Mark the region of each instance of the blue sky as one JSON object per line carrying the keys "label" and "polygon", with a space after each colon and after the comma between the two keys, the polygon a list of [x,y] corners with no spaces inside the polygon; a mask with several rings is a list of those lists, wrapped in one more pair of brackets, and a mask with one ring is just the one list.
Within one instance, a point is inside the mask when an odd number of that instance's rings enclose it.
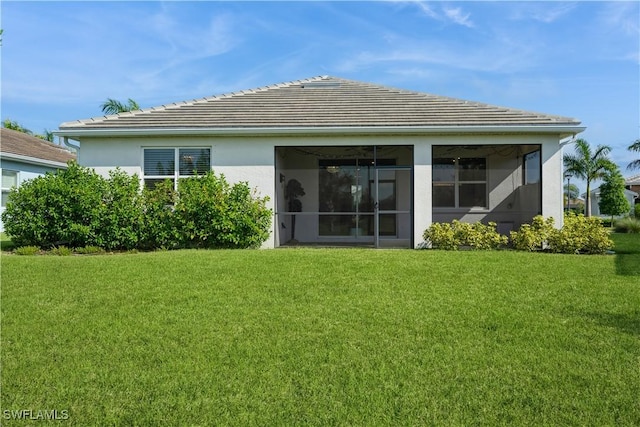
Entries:
{"label": "blue sky", "polygon": [[612,158],[623,168],[633,157],[625,148],[640,136],[640,2],[445,2],[441,1],[307,2],[53,2],[2,1],[2,119],[11,119],[34,131],[53,130],[62,122],[102,115],[99,106],[109,97],[124,100],[134,98],[142,108],[321,75],[329,75],[494,104],[579,118],[588,129],[581,135],[593,145],[606,144],[613,147]]}

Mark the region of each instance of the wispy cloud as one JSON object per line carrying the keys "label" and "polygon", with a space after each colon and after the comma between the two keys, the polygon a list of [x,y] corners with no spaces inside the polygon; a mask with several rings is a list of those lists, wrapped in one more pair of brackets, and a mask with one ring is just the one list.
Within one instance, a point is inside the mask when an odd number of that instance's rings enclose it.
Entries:
{"label": "wispy cloud", "polygon": [[451,8],[443,7],[444,14],[448,19],[457,24],[473,28],[474,26],[473,22],[469,18],[471,13],[464,13],[460,7]]}
{"label": "wispy cloud", "polygon": [[548,24],[552,24],[572,11],[578,6],[577,2],[559,2],[546,1],[542,2],[522,2],[508,3],[505,5],[511,7],[511,19],[516,20],[532,20]]}
{"label": "wispy cloud", "polygon": [[627,35],[638,37],[640,34],[640,21],[638,17],[640,13],[640,8],[638,2],[609,2],[604,5],[604,9],[600,15],[600,22],[604,25],[611,31],[621,32]]}
{"label": "wispy cloud", "polygon": [[438,3],[437,6],[425,1],[417,0],[411,1],[406,2],[416,6],[428,17],[439,21],[452,23],[470,28],[474,28],[476,26],[470,18],[471,14],[463,11],[462,7],[452,7],[446,4],[442,4]]}
{"label": "wispy cloud", "polygon": [[340,63],[337,68],[343,71],[352,72],[384,64],[401,64],[409,68],[418,68],[426,66],[436,66],[451,69],[497,73],[501,75],[524,70],[534,65],[537,59],[536,48],[533,43],[528,44],[518,43],[508,39],[493,39],[479,43],[472,44],[437,41],[421,41],[417,42],[406,39],[391,47],[381,47],[376,50],[364,50],[355,55],[351,55]]}

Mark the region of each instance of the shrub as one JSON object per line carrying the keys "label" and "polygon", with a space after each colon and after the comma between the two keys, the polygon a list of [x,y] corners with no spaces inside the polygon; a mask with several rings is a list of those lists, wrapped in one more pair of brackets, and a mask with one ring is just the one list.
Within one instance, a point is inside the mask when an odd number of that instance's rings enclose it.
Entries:
{"label": "shrub", "polygon": [[79,254],[89,255],[100,254],[104,254],[105,252],[106,251],[102,248],[97,246],[87,246],[83,247],[77,248],[76,247],[75,252]]}
{"label": "shrub", "polygon": [[550,235],[554,229],[554,219],[551,217],[546,219],[546,221],[542,215],[536,215],[533,219],[531,224],[523,224],[518,231],[511,231],[510,233],[511,243],[515,249],[525,251],[532,251],[544,249]]}
{"label": "shrub", "polygon": [[35,255],[39,253],[41,249],[37,246],[30,245],[28,246],[22,246],[15,249],[14,252],[17,255]]}
{"label": "shrub", "polygon": [[137,176],[131,176],[119,169],[110,171],[109,178],[104,182],[101,208],[97,220],[101,226],[95,231],[91,243],[107,250],[116,249],[131,249],[137,247],[141,236],[141,226],[143,219],[143,206],[139,180]]}
{"label": "shrub", "polygon": [[246,182],[235,183],[232,187],[222,174],[218,176],[209,171],[206,175],[179,180],[178,189],[178,196],[174,211],[175,223],[181,237],[180,245],[186,247],[211,248],[256,248],[268,238],[271,221],[271,211],[265,207],[268,198],[259,198],[251,190]]}
{"label": "shrub", "polygon": [[583,215],[576,215],[572,213],[568,213],[564,218],[564,224],[561,230],[554,229],[548,239],[549,248],[552,252],[563,253],[577,253],[602,254],[613,247],[613,242],[609,237],[609,232],[604,228],[600,219],[596,217],[586,217]]}
{"label": "shrub", "polygon": [[639,220],[640,220],[640,203],[636,203],[634,206],[634,217]]}
{"label": "shrub", "polygon": [[423,234],[424,239],[433,249],[453,250],[457,250],[460,245],[460,240],[456,237],[452,224],[448,223],[433,223]]}
{"label": "shrub", "polygon": [[461,246],[463,246],[478,250],[487,250],[496,249],[508,242],[507,237],[499,234],[496,229],[496,223],[490,222],[486,225],[479,222],[474,224],[461,222],[455,219],[451,224],[445,223],[435,223],[428,229],[424,232],[423,237],[433,248],[449,250],[456,250]]}
{"label": "shrub", "polygon": [[2,216],[7,233],[18,246],[35,245],[47,248],[65,245],[71,247],[95,246],[106,249],[145,249],[191,247],[216,248],[251,248],[260,246],[269,236],[272,212],[266,208],[267,198],[260,198],[244,183],[229,185],[223,176],[217,176],[210,172],[203,176],[179,180],[179,192],[175,192],[171,181],[160,183],[153,189],[140,191],[138,178],[127,174],[118,169],[111,172],[108,179],[99,176],[92,170],[70,162],[67,169],[26,182],[19,188],[11,191],[7,207]]}
{"label": "shrub", "polygon": [[615,221],[615,231],[619,233],[640,233],[640,219],[633,218],[629,217],[625,218]]}
{"label": "shrub", "polygon": [[73,254],[73,250],[63,245],[56,247],[52,248],[49,252],[50,255],[65,256],[69,256]]}
{"label": "shrub", "polygon": [[158,184],[152,189],[144,188],[142,193],[143,205],[143,219],[140,229],[138,248],[149,250],[159,248],[178,248],[179,234],[174,224],[174,218],[173,211],[176,198],[176,194],[173,188],[173,181],[167,180]]}
{"label": "shrub", "polygon": [[497,224],[493,222],[486,224],[479,222],[473,224],[469,223],[464,223],[454,220],[453,227],[456,235],[459,239],[462,246],[467,246],[473,249],[482,250],[491,250],[507,244],[508,238],[498,233],[496,228]]}
{"label": "shrub", "polygon": [[100,228],[99,212],[102,207],[102,196],[104,188],[104,179],[88,168],[81,167],[74,162],[69,162],[67,169],[58,171],[55,175],[50,173],[25,182],[19,188],[11,190],[5,212],[1,215],[7,232],[17,246],[34,245],[49,247],[64,244],[71,246],[84,246],[93,242],[96,231]]}

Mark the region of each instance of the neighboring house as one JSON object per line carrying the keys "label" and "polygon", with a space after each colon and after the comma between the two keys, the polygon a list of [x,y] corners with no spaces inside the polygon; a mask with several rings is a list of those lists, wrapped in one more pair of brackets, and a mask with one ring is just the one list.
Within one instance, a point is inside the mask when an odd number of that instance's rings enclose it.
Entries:
{"label": "neighboring house", "polygon": [[[600,199],[600,189],[599,187],[591,191],[590,204],[591,202],[591,214],[594,216],[610,216],[608,215],[604,215],[600,213],[599,203]],[[625,189],[624,191],[625,197],[628,201],[631,208],[630,214],[633,214],[635,201],[639,194],[631,190]],[[586,194],[585,192],[583,198]]]}
{"label": "neighboring house", "polygon": [[[26,180],[67,167],[67,161],[75,159],[75,155],[64,148],[25,133],[1,127],[0,142],[0,167],[2,178],[1,193],[1,204],[0,213],[4,211],[10,189],[19,186]],[[5,230],[0,218],[0,231]]]}
{"label": "neighboring house", "polygon": [[[55,133],[66,140],[80,141],[79,163],[105,175],[116,166],[140,177],[141,185],[151,186],[163,179],[173,180],[211,169],[226,176],[230,182],[247,181],[260,195],[269,197],[274,214],[273,233],[263,247],[278,247],[292,240],[292,219],[295,214],[295,240],[301,244],[322,244],[373,245],[377,247],[418,247],[422,242],[422,232],[435,221],[495,221],[503,233],[531,220],[537,214],[555,218],[558,225],[563,223],[562,146],[585,129],[576,119],[512,109],[332,77],[323,76],[115,115],[63,123]],[[302,212],[289,212],[285,194],[286,184],[295,179],[302,185],[305,195],[301,197]]]}
{"label": "neighboring house", "polygon": [[[625,179],[625,187],[626,189],[637,193],[640,194],[640,175],[636,175],[629,178]],[[636,203],[640,203],[640,198],[636,198]]]}
{"label": "neighboring house", "polygon": [[[573,198],[569,199],[569,203],[565,205],[565,208],[571,210],[580,210],[584,213],[585,200],[581,197],[576,197],[578,198]],[[565,202],[566,204],[566,196],[565,198]]]}

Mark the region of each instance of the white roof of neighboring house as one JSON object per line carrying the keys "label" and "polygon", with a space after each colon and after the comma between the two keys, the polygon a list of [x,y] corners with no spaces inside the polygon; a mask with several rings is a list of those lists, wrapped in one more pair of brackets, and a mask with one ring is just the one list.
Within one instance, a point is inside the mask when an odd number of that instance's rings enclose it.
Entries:
{"label": "white roof of neighboring house", "polygon": [[625,185],[640,185],[640,174],[638,175],[632,176],[628,178],[625,179]]}
{"label": "white roof of neighboring house", "polygon": [[563,137],[573,135],[584,130],[577,119],[509,108],[327,76],[312,78],[247,90],[124,113],[62,123],[55,134],[68,137],[79,137],[85,135],[220,134],[332,133],[391,132],[395,133],[432,132],[553,133]]}
{"label": "white roof of neighboring house", "polygon": [[[629,196],[638,197],[639,195],[638,193],[627,189],[624,189],[624,194]],[[597,189],[591,190],[591,194],[594,196],[598,196],[600,193],[600,187],[595,188]],[[587,193],[583,193],[583,198],[586,194]]]}

